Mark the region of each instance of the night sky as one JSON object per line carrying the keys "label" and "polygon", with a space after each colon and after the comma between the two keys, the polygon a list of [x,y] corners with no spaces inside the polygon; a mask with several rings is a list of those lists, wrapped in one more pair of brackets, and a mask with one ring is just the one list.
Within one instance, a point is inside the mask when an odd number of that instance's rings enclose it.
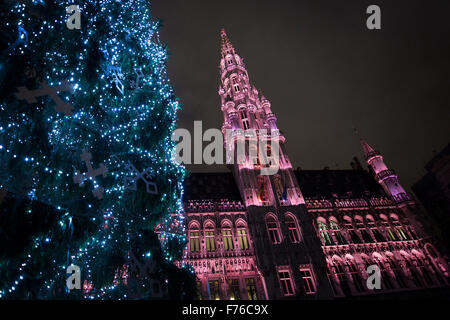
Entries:
{"label": "night sky", "polygon": [[[352,157],[356,155],[363,161],[362,149],[352,127],[357,127],[364,138],[376,149],[381,151],[389,167],[397,172],[403,185],[408,188],[425,173],[423,166],[450,141],[450,81],[450,34],[449,1],[374,1],[228,0],[152,0],[153,16],[162,20],[161,40],[168,46],[171,55],[168,65],[169,76],[184,109],[180,112],[179,127],[193,130],[193,120],[203,120],[203,128],[221,128],[223,117],[220,108],[218,65],[220,61],[219,30],[225,28],[237,52],[245,61],[251,81],[271,102],[273,112],[277,115],[279,128],[286,135],[288,152],[294,167],[306,169],[349,169]],[[366,9],[371,3],[381,6],[382,30],[371,31],[366,28]],[[187,168],[194,172],[218,170],[215,166],[193,165]]]}

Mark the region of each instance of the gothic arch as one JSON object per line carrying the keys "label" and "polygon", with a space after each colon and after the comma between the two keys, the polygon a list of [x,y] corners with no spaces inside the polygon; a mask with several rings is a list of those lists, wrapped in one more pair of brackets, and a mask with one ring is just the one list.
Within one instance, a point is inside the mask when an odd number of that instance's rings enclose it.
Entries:
{"label": "gothic arch", "polygon": [[344,217],[343,215],[343,220],[347,222],[348,223],[352,223],[352,221],[351,217],[350,217],[346,215]]}
{"label": "gothic arch", "polygon": [[331,222],[332,221],[338,224],[339,224],[339,223],[338,219],[334,216],[330,216],[328,220]]}
{"label": "gothic arch", "polygon": [[298,220],[296,216],[290,212],[286,212],[285,215],[285,222],[288,228],[290,241],[294,243],[298,243],[302,241],[302,233]]}
{"label": "gothic arch", "polygon": [[191,220],[188,225],[188,229],[192,230],[191,229],[199,230],[200,228],[200,223],[196,220]]}
{"label": "gothic arch", "polygon": [[266,214],[265,219],[266,229],[268,233],[269,237],[273,244],[278,244],[282,242],[282,238],[280,230],[280,226],[279,221],[276,215],[270,212]]}
{"label": "gothic arch", "polygon": [[323,217],[319,217],[315,220],[317,220],[317,223],[322,223],[326,225],[327,225],[327,222],[325,218]]}
{"label": "gothic arch", "polygon": [[216,227],[216,225],[214,221],[210,219],[208,219],[204,221],[203,226],[206,230],[206,228],[211,229],[209,228],[215,229]]}
{"label": "gothic arch", "polygon": [[239,228],[246,228],[248,227],[247,223],[244,219],[240,218],[238,218],[235,222],[236,227]]}
{"label": "gothic arch", "polygon": [[397,214],[392,213],[388,216],[393,220],[395,220],[399,221],[399,218]]}
{"label": "gothic arch", "polygon": [[221,228],[232,228],[232,223],[228,218],[224,218],[221,222]]}

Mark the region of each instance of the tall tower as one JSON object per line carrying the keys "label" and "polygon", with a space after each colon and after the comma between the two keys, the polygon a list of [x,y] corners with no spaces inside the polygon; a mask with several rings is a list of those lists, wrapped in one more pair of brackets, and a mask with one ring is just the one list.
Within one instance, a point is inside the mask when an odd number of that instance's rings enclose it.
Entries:
{"label": "tall tower", "polygon": [[360,137],[360,140],[363,147],[365,159],[375,174],[375,180],[381,185],[388,196],[390,196],[396,205],[408,218],[409,222],[415,229],[418,235],[425,237],[429,234],[433,234],[431,222],[418,205],[405,190],[400,183],[397,174],[392,170],[388,168],[381,153],[372,148],[365,140]]}
{"label": "tall tower", "polygon": [[[251,82],[244,62],[231,43],[224,29],[221,29],[221,58],[219,70],[221,83],[219,89],[224,120],[222,128],[225,138],[225,146],[227,153],[227,164],[231,160],[231,168],[246,208],[250,234],[254,245],[257,264],[266,281],[269,299],[285,298],[280,286],[280,277],[289,275],[297,288],[292,296],[315,299],[319,297],[329,297],[331,293],[326,275],[325,259],[321,247],[321,243],[314,228],[311,216],[307,212],[304,199],[286,151],[285,138],[278,129],[276,116],[272,111],[270,101],[262,96]],[[305,293],[302,278],[306,274],[314,275],[317,286],[316,294]],[[280,168],[271,174],[263,173],[269,167]],[[272,151],[274,144],[279,152]],[[268,161],[263,161],[266,155]]]}
{"label": "tall tower", "polygon": [[375,151],[364,139],[360,139],[362,144],[366,161],[370,165],[374,172],[376,181],[381,185],[387,194],[393,198],[396,202],[400,202],[406,200],[410,200],[409,197],[404,189],[400,184],[397,176],[394,171],[388,168],[385,163],[383,157],[379,151]]}
{"label": "tall tower", "polygon": [[[221,29],[221,51],[220,74],[221,84],[219,88],[219,94],[221,98],[221,107],[224,117],[222,129],[224,134],[227,153],[233,156],[232,160],[234,164],[233,170],[238,182],[246,206],[287,205],[297,205],[305,203],[296,179],[284,145],[285,139],[277,127],[277,119],[271,108],[271,103],[265,97],[260,95],[255,86],[251,84],[247,70],[242,58],[237,54],[224,29]],[[269,164],[275,167],[279,167],[278,173],[270,177],[261,173],[261,169],[267,168]],[[279,146],[279,154],[271,151],[271,145]],[[245,147],[245,151],[239,154],[239,144]],[[265,150],[261,150],[261,140],[267,146]],[[268,161],[264,161],[265,154]]]}

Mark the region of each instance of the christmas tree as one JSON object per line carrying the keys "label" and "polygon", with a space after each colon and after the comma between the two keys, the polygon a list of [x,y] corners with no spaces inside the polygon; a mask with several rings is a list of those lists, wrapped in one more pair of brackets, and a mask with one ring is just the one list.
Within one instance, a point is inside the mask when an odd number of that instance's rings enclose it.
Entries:
{"label": "christmas tree", "polygon": [[[24,215],[15,214],[23,220],[40,214],[32,203],[39,202],[55,211],[50,222],[36,232],[23,253],[0,261],[0,298],[70,298],[112,299],[149,298],[188,298],[195,294],[191,291],[193,278],[190,270],[176,267],[173,262],[181,260],[185,241],[181,198],[185,169],[174,161],[174,143],[171,139],[180,106],[166,75],[167,49],[160,43],[158,34],[159,22],[152,20],[149,2],[145,0],[97,0],[75,1],[42,0],[38,1],[8,1],[1,4],[0,29],[4,35],[0,40],[0,187],[6,189],[17,198],[29,201]],[[80,267],[82,288],[78,290],[66,287],[67,268],[72,265]]]}

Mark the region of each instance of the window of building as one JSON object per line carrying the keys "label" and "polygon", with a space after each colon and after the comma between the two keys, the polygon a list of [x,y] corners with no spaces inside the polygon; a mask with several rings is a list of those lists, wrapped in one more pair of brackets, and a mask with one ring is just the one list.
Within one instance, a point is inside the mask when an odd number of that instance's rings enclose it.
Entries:
{"label": "window of building", "polygon": [[238,229],[238,239],[239,245],[241,250],[245,250],[249,249],[249,244],[247,235],[247,231],[245,227],[242,227]]}
{"label": "window of building", "polygon": [[334,243],[332,239],[327,230],[327,226],[326,225],[322,220],[318,220],[318,225],[320,234],[323,240],[325,245],[334,245]]}
{"label": "window of building", "polygon": [[291,242],[294,243],[299,243],[300,241],[300,234],[298,224],[295,217],[291,214],[287,214],[285,215],[286,219],[286,224],[288,228],[289,232],[289,237]]}
{"label": "window of building", "polygon": [[413,228],[409,226],[406,227],[406,228],[412,239],[417,240],[418,238]]}
{"label": "window of building", "polygon": [[358,270],[354,262],[355,261],[349,260],[347,262],[349,273],[353,281],[353,283],[357,292],[363,292],[364,290],[363,282],[362,279],[361,275]]}
{"label": "window of building", "polygon": [[277,244],[281,243],[280,233],[279,231],[278,222],[274,216],[270,215],[269,214],[266,218],[266,224],[267,230],[269,234],[269,237],[272,242],[272,243]]}
{"label": "window of building", "polygon": [[396,235],[393,231],[391,227],[387,227],[386,230],[387,233],[390,240],[393,241],[398,241],[398,239]]}
{"label": "window of building", "polygon": [[347,242],[341,233],[338,223],[334,220],[330,219],[330,228],[333,233],[338,244],[343,245],[343,244],[347,244]]}
{"label": "window of building", "polygon": [[379,231],[377,226],[372,216],[368,215],[367,218],[367,225],[371,232],[377,242],[385,242],[385,240],[384,238]]}
{"label": "window of building", "polygon": [[205,230],[205,237],[206,247],[206,251],[211,252],[216,250],[215,239],[215,235],[214,228],[211,226],[207,226]]}
{"label": "window of building", "polygon": [[228,282],[228,284],[230,292],[230,300],[241,300],[240,294],[240,290],[239,279],[229,279]]}
{"label": "window of building", "polygon": [[346,217],[344,217],[345,224],[345,228],[347,229],[348,234],[350,238],[353,243],[358,244],[362,242],[360,238],[357,234],[353,226],[352,221],[350,218]]}
{"label": "window of building", "polygon": [[222,229],[223,241],[224,245],[224,249],[225,251],[229,251],[234,249],[232,233],[231,229],[227,228],[226,229]]}
{"label": "window of building", "polygon": [[[249,124],[249,120],[247,111],[245,109],[241,109],[243,110],[240,110],[240,115],[244,130],[245,130],[249,129],[250,125]],[[237,84],[233,86],[237,86],[240,87]],[[236,93],[237,92],[239,91],[235,89]]]}
{"label": "window of building", "polygon": [[381,280],[383,284],[384,289],[388,289],[389,290],[393,288],[393,283],[392,285],[391,277],[388,271],[387,272],[386,263],[383,261],[382,261],[380,257],[374,257],[374,259],[380,270]]}
{"label": "window of building", "polygon": [[348,282],[349,282],[344,266],[339,261],[335,261],[334,263],[334,267],[335,273],[340,285],[341,289],[345,296],[346,295],[350,295],[351,293],[350,287]]}
{"label": "window of building", "polygon": [[284,295],[287,296],[294,295],[294,287],[290,271],[288,268],[282,268],[278,270],[278,274],[281,288]]}
{"label": "window of building", "polygon": [[415,267],[407,257],[405,260],[407,267],[409,270],[411,274],[413,282],[416,287],[423,287],[423,285],[421,279],[421,278]]}
{"label": "window of building", "polygon": [[396,231],[397,235],[400,240],[409,240],[409,236],[408,236],[400,222],[397,217],[391,216],[392,220],[392,223]]}
{"label": "window of building", "polygon": [[211,298],[211,300],[220,300],[219,282],[218,280],[210,280],[209,282],[209,286]]}
{"label": "window of building", "polygon": [[246,278],[245,280],[246,284],[246,288],[248,297],[248,300],[256,300],[258,299],[257,295],[255,279],[253,278]]}
{"label": "window of building", "polygon": [[387,257],[387,261],[388,261],[392,271],[394,273],[395,279],[400,288],[405,288],[407,287],[403,276],[403,272],[401,271],[399,266],[397,262],[392,258],[391,257]]}
{"label": "window of building", "polygon": [[250,144],[249,152],[250,160],[251,158],[251,163],[255,165],[256,167],[260,166],[260,162],[259,158],[257,145],[253,144]]}
{"label": "window of building", "polygon": [[372,237],[371,237],[366,228],[364,225],[362,220],[357,219],[356,222],[356,226],[358,229],[365,243],[372,243],[373,241]]}
{"label": "window of building", "polygon": [[433,286],[434,284],[434,282],[430,274],[430,273],[429,269],[425,266],[421,258],[417,256],[416,258],[417,268],[422,274],[426,284],[429,286]]}
{"label": "window of building", "polygon": [[316,284],[311,267],[309,266],[304,266],[300,267],[300,273],[302,280],[303,286],[306,294],[314,294],[317,292],[316,288]]}
{"label": "window of building", "polygon": [[192,228],[189,234],[190,250],[190,252],[199,252],[200,250],[200,233],[197,226],[196,228],[196,226]]}
{"label": "window of building", "polygon": [[267,189],[268,182],[265,176],[261,175],[259,175],[258,178],[258,188],[259,186],[258,194],[258,198],[262,205],[269,205],[268,195],[267,192],[268,192]]}

